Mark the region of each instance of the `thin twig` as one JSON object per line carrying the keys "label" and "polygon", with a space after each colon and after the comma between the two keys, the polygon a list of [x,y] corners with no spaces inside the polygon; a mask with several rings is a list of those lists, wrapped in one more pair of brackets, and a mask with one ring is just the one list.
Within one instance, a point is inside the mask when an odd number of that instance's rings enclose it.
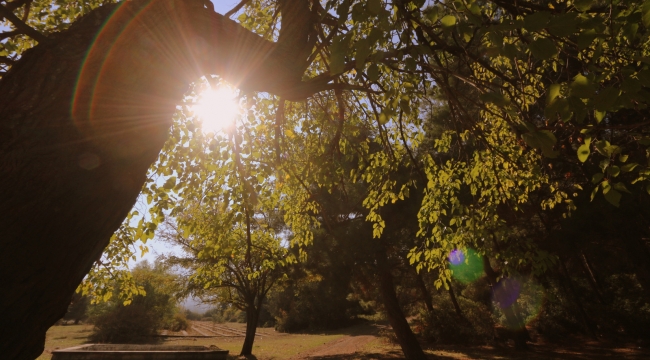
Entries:
{"label": "thin twig", "polygon": [[223,15],[228,18],[229,18],[236,13],[244,6],[251,1],[249,0],[242,0],[232,9]]}

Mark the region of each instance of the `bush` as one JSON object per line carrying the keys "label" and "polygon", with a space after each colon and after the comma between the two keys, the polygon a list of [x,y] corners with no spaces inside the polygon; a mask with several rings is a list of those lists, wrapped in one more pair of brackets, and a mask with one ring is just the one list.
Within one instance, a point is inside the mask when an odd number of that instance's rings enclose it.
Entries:
{"label": "bush", "polygon": [[202,319],[204,317],[200,314],[189,310],[185,310],[184,315],[184,317],[188,320],[194,321],[198,321]]}
{"label": "bush", "polygon": [[157,334],[157,330],[160,326],[160,319],[145,304],[139,303],[135,303],[128,306],[118,306],[92,318],[95,327],[93,332],[90,337],[90,342],[107,343],[147,343],[153,340],[152,336]]}
{"label": "bush", "polygon": [[137,284],[144,288],[146,296],[139,295],[134,297],[129,305],[125,305],[117,293],[108,302],[89,307],[89,321],[95,325],[94,330],[90,337],[90,341],[102,343],[146,343],[155,341],[158,329],[169,326],[182,326],[181,321],[173,317],[177,310],[176,303],[167,285],[173,281],[173,275],[169,274],[159,263],[152,267],[144,261],[132,271]]}
{"label": "bush", "polygon": [[187,329],[189,325],[188,320],[185,314],[178,312],[180,313],[176,313],[166,327],[169,330],[176,332]]}
{"label": "bush", "polygon": [[421,311],[419,318],[414,323],[416,330],[422,338],[428,341],[449,344],[457,343],[468,344],[480,344],[486,342],[494,337],[494,323],[490,311],[484,305],[462,297],[457,298],[460,307],[466,320],[461,320],[456,313],[453,305],[450,299],[446,296],[440,296],[435,298],[436,301],[433,312]]}
{"label": "bush", "polygon": [[293,332],[306,329],[319,330],[326,330],[335,329],[350,325],[352,320],[360,313],[364,312],[358,301],[349,299],[348,294],[349,288],[341,286],[332,282],[314,281],[292,285],[273,295],[269,300],[269,309],[276,319],[276,330],[283,332]]}

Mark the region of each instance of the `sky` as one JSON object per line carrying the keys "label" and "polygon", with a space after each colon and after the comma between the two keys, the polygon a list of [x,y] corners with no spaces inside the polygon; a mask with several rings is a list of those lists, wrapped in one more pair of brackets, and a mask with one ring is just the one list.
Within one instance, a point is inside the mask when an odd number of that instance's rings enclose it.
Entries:
{"label": "sky", "polygon": [[215,7],[215,11],[222,14],[226,13],[228,11],[236,6],[240,1],[238,0],[211,0]]}

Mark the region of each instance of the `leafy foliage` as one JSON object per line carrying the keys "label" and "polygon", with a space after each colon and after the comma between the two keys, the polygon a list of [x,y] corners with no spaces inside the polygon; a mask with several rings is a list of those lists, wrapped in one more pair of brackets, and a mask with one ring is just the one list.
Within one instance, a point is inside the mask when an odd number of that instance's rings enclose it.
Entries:
{"label": "leafy foliage", "polygon": [[[451,251],[471,249],[496,267],[498,279],[523,274],[544,283],[547,290],[559,287],[577,310],[574,322],[592,329],[572,271],[579,268],[594,294],[600,291],[588,257],[603,259],[602,272],[619,279],[636,279],[643,295],[650,291],[645,204],[650,190],[650,144],[648,104],[650,100],[650,2],[641,0],[511,1],[498,0],[384,1],[332,0],[312,3],[315,40],[303,78],[326,80],[326,86],[302,102],[290,102],[265,93],[241,93],[245,113],[235,127],[215,136],[204,135],[187,102],[180,107],[168,140],[141,194],[149,206],[147,216],[132,212],[81,290],[97,299],[111,300],[116,278],[126,300],[143,292],[124,271],[118,271],[134,255],[136,241],[147,242],[166,219],[196,250],[196,259],[215,261],[215,266],[198,265],[189,280],[207,287],[225,285],[226,267],[246,263],[246,278],[257,279],[265,272],[281,273],[287,264],[304,263],[320,228],[361,218],[372,225],[371,235],[389,244],[393,261],[405,257],[420,271],[436,275],[435,287],[446,288],[455,275],[448,262]],[[99,4],[35,1],[25,21],[42,32],[64,29],[74,17]],[[244,27],[274,41],[280,37],[276,1],[255,0],[248,2],[238,20]],[[402,227],[415,235],[408,242],[391,230],[392,205],[415,201],[414,227]],[[7,66],[35,42],[21,33],[3,42],[3,55],[10,57]],[[641,295],[632,292],[616,296],[620,308],[646,307]],[[322,193],[329,193],[354,202],[347,213],[328,205]],[[191,102],[214,78],[194,85],[186,100]],[[609,258],[598,251],[603,246],[613,249]],[[20,16],[28,7],[11,9]]]}
{"label": "leafy foliage", "polygon": [[167,328],[177,331],[187,327],[187,321],[177,315],[176,301],[173,295],[176,291],[176,279],[159,262],[152,267],[146,262],[141,262],[133,271],[136,283],[146,291],[146,296],[136,296],[127,305],[120,301],[109,301],[93,306],[89,309],[89,316],[91,321],[95,326],[91,341],[105,343],[142,343],[155,342],[158,329]]}

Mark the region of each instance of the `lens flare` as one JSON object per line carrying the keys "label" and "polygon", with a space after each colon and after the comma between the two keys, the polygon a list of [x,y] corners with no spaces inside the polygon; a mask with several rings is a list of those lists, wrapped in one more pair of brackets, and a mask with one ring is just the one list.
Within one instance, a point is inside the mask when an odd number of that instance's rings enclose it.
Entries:
{"label": "lens flare", "polygon": [[503,278],[493,287],[492,292],[492,298],[495,303],[499,308],[504,309],[513,305],[517,300],[521,292],[521,287],[520,282],[513,278]]}
{"label": "lens flare", "polygon": [[[530,278],[519,276],[512,276],[510,277],[501,279],[492,289],[492,298],[494,305],[494,313],[501,324],[507,327],[517,327],[517,323],[521,323],[527,325],[537,318],[540,313],[544,299],[544,290],[539,284]],[[518,320],[513,324],[513,320],[508,321],[506,314],[509,310]]]}
{"label": "lens flare", "polygon": [[458,281],[465,284],[471,283],[483,276],[483,270],[481,258],[473,249],[465,249],[463,250],[457,249],[450,252],[448,259],[450,263],[449,267],[452,271],[452,276]]}
{"label": "lens flare", "polygon": [[240,107],[236,92],[230,87],[226,85],[222,85],[215,89],[210,88],[200,93],[198,103],[192,107],[194,113],[201,121],[203,133],[215,133],[232,125],[240,113]]}

